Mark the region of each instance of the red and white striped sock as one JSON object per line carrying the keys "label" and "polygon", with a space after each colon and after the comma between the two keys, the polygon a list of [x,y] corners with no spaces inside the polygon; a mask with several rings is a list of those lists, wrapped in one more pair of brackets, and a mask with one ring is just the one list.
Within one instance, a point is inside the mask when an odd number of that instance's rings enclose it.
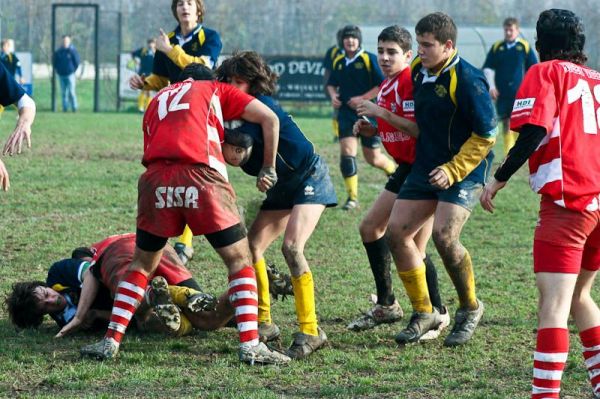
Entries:
{"label": "red and white striped sock", "polygon": [[547,328],[538,330],[536,351],[534,353],[534,363],[532,391],[531,399],[548,399],[559,398],[561,380],[568,354],[569,344],[569,337],[568,330],[563,328]]}
{"label": "red and white striped sock", "polygon": [[257,284],[253,266],[247,266],[238,272],[229,276],[229,287],[228,291],[229,299],[235,310],[236,321],[239,334],[240,346],[253,346],[258,345],[259,341],[258,328],[258,303]]}
{"label": "red and white striped sock", "polygon": [[133,271],[128,273],[118,285],[114,301],[109,326],[105,338],[112,338],[118,345],[121,342],[127,327],[140,303],[143,299],[148,279],[143,273]]}
{"label": "red and white striped sock", "polygon": [[598,397],[600,396],[600,326],[598,326],[579,332],[583,347],[583,354],[590,381],[595,395]]}

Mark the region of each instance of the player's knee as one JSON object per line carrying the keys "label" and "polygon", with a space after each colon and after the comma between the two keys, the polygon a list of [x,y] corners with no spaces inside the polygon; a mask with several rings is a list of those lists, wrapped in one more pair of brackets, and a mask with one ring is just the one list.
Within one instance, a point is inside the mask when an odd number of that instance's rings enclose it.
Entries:
{"label": "player's knee", "polygon": [[385,232],[385,228],[381,229],[373,220],[369,218],[364,218],[360,223],[359,227],[359,231],[361,238],[364,242],[369,242],[374,241],[377,237],[381,237]]}
{"label": "player's knee", "polygon": [[343,177],[348,178],[346,177],[351,177],[357,174],[357,170],[356,157],[354,156],[342,155],[340,161],[340,169]]}

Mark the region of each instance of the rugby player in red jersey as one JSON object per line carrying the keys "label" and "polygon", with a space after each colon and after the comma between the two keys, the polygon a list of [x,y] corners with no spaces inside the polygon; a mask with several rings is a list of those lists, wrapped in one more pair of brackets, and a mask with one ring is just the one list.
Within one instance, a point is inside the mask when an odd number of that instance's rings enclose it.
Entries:
{"label": "rugby player in red jersey", "polygon": [[537,287],[539,292],[537,341],[534,360],[532,399],[559,398],[561,379],[569,349],[568,319],[571,314],[579,331],[585,360],[595,397],[600,399],[600,311],[590,294],[600,263],[600,137],[600,73],[585,66],[587,58],[583,51],[585,40],[584,28],[580,18],[569,10],[552,9],[541,12],[536,26],[537,34],[536,47],[542,62],[530,68],[517,94],[511,117],[511,129],[520,133],[515,145],[484,190],[480,200],[482,207],[491,213],[494,209],[493,198],[525,161],[529,158],[530,184],[533,190],[541,195],[539,217],[534,236],[533,259]]}
{"label": "rugby player in red jersey", "polygon": [[[83,347],[80,354],[101,360],[115,357],[128,324],[143,295],[150,274],[154,272],[168,238],[180,235],[186,223],[196,235],[204,235],[222,258],[228,269],[230,301],[235,309],[240,341],[240,360],[249,363],[286,363],[291,359],[259,342],[257,326],[257,305],[256,280],[245,231],[240,221],[233,189],[229,183],[221,146],[223,139],[223,124],[225,120],[244,119],[261,125],[264,136],[264,155],[263,164],[257,178],[257,188],[264,193],[276,183],[275,161],[279,127],[277,116],[259,101],[230,85],[212,80],[198,81],[189,79],[167,87],[159,92],[150,104],[143,121],[144,149],[142,164],[147,168],[138,181],[138,210],[135,253],[128,273],[119,284],[107,333],[99,343]],[[186,68],[207,68],[198,64],[191,64]]]}
{"label": "rugby player in red jersey", "polygon": [[[398,26],[391,26],[384,29],[378,37],[378,63],[386,78],[380,86],[376,104],[366,100],[357,108],[358,116],[377,117],[377,128],[364,119],[359,119],[354,126],[355,132],[365,136],[379,135],[385,148],[398,164],[395,172],[390,176],[386,186],[361,222],[359,229],[374,277],[377,291],[377,301],[374,307],[348,325],[349,330],[360,331],[372,328],[381,323],[390,323],[400,320],[403,313],[393,293],[390,270],[391,256],[385,235],[389,218],[399,190],[410,170],[415,157],[415,138],[411,136],[419,133],[414,118],[413,86],[411,78],[410,63],[412,56],[412,37],[407,30]],[[442,303],[439,293],[436,270],[432,261],[425,253],[427,242],[431,234],[433,217],[417,233],[414,240],[425,262],[427,282],[432,304],[441,312],[443,321],[439,326],[424,335],[420,340],[435,339],[449,323],[449,315]]]}

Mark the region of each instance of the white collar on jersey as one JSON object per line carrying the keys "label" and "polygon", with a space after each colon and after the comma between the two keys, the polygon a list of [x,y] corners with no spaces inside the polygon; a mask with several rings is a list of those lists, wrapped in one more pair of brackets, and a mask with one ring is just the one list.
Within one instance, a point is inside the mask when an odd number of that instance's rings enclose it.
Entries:
{"label": "white collar on jersey", "polygon": [[202,24],[198,24],[196,28],[190,33],[184,37],[185,36],[182,36],[180,28],[178,30],[175,36],[178,41],[178,44],[181,46],[190,41],[194,35],[202,29]]}
{"label": "white collar on jersey", "polygon": [[451,56],[451,60],[454,56],[454,59],[448,64],[439,72],[434,74],[429,71],[429,70],[425,68],[421,68],[420,73],[424,75],[422,83],[431,83],[436,82],[437,78],[444,73],[456,65],[460,61],[460,57],[456,53],[455,49],[455,55]]}
{"label": "white collar on jersey", "polygon": [[364,51],[364,49],[360,48],[359,48],[355,55],[351,59],[347,57],[345,57],[345,65],[347,66],[356,60]]}

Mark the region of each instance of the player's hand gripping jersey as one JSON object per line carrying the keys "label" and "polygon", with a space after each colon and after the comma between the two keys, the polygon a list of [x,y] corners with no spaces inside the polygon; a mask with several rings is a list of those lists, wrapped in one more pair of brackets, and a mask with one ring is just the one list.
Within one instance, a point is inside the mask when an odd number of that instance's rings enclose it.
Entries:
{"label": "player's hand gripping jersey", "polygon": [[[377,99],[377,104],[399,116],[415,121],[414,109],[413,90],[410,68],[406,68],[392,79],[387,79],[382,82]],[[378,132],[385,148],[398,164],[403,163],[413,164],[415,157],[415,149],[416,139],[401,131],[391,125],[383,119],[377,118]]]}
{"label": "player's hand gripping jersey", "polygon": [[227,179],[227,174],[220,143],[223,139],[223,120],[241,119],[245,108],[254,98],[230,85],[215,81],[197,81],[187,80],[164,88],[154,97],[145,114],[143,123],[144,139],[144,152],[142,163],[147,166],[155,162],[162,162],[184,164],[205,164],[216,170]]}
{"label": "player's hand gripping jersey", "polygon": [[599,209],[600,178],[600,139],[598,135],[600,128],[600,73],[587,67],[560,60],[555,60],[535,65],[529,70],[517,94],[511,117],[511,129],[518,131],[525,123],[543,127],[548,131],[547,135],[529,159],[530,177],[530,184],[534,192],[550,197],[556,204],[569,209],[595,211]]}

